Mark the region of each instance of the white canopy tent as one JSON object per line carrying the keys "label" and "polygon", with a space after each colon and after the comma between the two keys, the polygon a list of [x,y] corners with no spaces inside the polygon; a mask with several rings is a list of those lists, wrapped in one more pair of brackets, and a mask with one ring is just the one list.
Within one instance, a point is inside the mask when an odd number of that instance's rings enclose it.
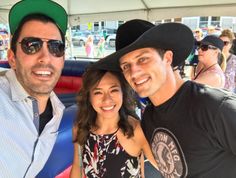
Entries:
{"label": "white canopy tent", "polygon": [[[55,0],[60,4],[65,7],[69,15],[70,26],[79,25],[77,24],[97,21],[110,20],[128,20],[136,18],[145,19],[150,21],[154,21],[163,19],[178,18],[182,17],[199,16],[236,16],[236,0],[197,0],[199,1],[193,0]],[[10,10],[11,6],[19,0],[0,0],[0,23],[7,23],[9,8]]]}

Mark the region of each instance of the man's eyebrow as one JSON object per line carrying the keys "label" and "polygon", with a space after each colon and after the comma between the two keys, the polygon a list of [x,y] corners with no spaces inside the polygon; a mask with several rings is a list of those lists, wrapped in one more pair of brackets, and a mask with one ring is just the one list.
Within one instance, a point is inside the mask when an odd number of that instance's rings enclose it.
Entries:
{"label": "man's eyebrow", "polygon": [[139,53],[141,54],[136,55],[135,58],[138,58],[143,55],[147,53],[149,53],[149,51],[145,50],[141,52]]}
{"label": "man's eyebrow", "polygon": [[[145,51],[142,51],[133,58],[138,58],[147,53],[149,53],[149,51],[147,50],[143,50]],[[119,64],[121,65],[126,63],[127,62],[123,62],[121,63]]]}

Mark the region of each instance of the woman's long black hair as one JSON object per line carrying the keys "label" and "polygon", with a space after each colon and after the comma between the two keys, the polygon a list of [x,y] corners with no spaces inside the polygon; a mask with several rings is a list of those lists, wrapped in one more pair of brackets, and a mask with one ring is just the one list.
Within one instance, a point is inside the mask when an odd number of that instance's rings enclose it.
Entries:
{"label": "woman's long black hair", "polygon": [[122,131],[128,138],[134,136],[134,130],[132,126],[128,120],[128,116],[130,115],[138,119],[138,117],[135,113],[135,109],[137,102],[137,98],[134,92],[124,78],[122,73],[103,70],[95,69],[88,68],[85,72],[82,80],[83,82],[82,87],[79,92],[77,97],[78,111],[77,117],[73,125],[77,128],[77,134],[73,142],[77,142],[82,146],[84,145],[88,137],[91,128],[97,128],[96,121],[97,113],[93,108],[90,102],[90,90],[98,84],[104,75],[108,72],[112,74],[117,77],[120,82],[123,95],[123,102],[121,107],[119,111],[120,119],[118,123],[118,126]]}

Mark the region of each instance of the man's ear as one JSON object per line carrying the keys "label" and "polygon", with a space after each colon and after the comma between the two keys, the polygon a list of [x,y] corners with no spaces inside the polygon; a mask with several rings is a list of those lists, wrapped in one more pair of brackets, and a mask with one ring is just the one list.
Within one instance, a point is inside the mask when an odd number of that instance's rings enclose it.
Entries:
{"label": "man's ear", "polygon": [[7,52],[8,62],[12,69],[16,69],[16,65],[15,54],[14,53],[10,48]]}
{"label": "man's ear", "polygon": [[169,50],[167,50],[164,54],[163,58],[166,59],[167,63],[167,64],[172,65],[173,57],[173,52]]}

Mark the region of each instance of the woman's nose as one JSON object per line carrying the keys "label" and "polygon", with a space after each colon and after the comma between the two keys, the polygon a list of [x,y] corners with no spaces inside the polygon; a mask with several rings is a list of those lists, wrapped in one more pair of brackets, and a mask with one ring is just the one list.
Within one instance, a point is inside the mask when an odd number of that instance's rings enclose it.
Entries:
{"label": "woman's nose", "polygon": [[112,101],[112,97],[109,93],[105,93],[107,94],[104,94],[103,98],[103,102],[108,102]]}

